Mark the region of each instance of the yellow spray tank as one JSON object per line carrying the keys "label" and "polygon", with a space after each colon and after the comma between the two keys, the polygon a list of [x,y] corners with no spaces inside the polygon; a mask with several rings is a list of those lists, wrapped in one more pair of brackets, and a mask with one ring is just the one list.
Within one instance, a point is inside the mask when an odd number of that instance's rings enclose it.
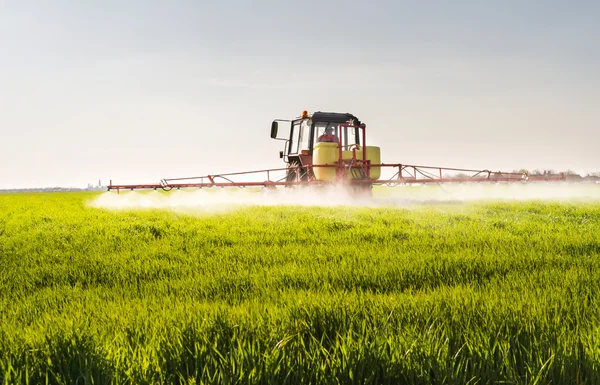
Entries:
{"label": "yellow spray tank", "polygon": [[[332,142],[321,142],[315,144],[313,155],[313,165],[317,166],[328,165],[333,166],[337,164],[339,157],[339,150],[338,143]],[[332,181],[336,180],[337,167],[314,167],[313,172],[317,181]],[[366,146],[366,159],[370,161],[370,164],[381,164],[380,147],[374,146]],[[347,179],[361,179],[362,171],[362,162],[356,162],[348,172]],[[342,160],[348,165],[353,159],[353,150],[342,150]],[[380,167],[370,167],[370,180],[379,180],[381,173]],[[356,160],[362,160],[363,156],[362,146],[356,146]]]}

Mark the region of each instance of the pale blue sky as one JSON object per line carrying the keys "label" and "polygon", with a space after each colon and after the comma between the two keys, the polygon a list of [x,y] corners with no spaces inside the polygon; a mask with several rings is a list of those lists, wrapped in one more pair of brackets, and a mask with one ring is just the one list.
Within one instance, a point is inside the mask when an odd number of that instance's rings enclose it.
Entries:
{"label": "pale blue sky", "polygon": [[600,3],[593,1],[374,1],[352,4],[340,1],[89,1],[0,1],[0,139],[0,188],[44,186],[82,186],[111,178],[116,182],[153,182],[163,178],[283,166],[277,155],[282,143],[268,138],[271,119],[296,117],[302,110],[352,112],[368,124],[370,144],[381,146],[383,162],[495,169],[536,168],[571,169],[581,172],[600,171]]}

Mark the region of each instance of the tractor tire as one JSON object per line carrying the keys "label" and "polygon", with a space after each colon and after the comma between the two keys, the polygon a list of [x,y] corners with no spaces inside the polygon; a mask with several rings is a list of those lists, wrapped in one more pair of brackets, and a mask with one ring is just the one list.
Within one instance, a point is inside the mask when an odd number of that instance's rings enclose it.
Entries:
{"label": "tractor tire", "polygon": [[[301,164],[297,161],[293,161],[288,164],[288,168],[286,178],[286,182],[291,182],[302,181],[304,182],[309,180],[308,170],[300,168]],[[285,186],[289,188],[297,187],[297,186],[291,185]],[[300,173],[299,175],[298,177],[298,173]]]}

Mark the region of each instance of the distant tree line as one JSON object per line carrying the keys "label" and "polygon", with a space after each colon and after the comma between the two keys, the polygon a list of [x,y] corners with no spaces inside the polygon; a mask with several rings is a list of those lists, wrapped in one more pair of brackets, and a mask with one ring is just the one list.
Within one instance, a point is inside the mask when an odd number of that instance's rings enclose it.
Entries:
{"label": "distant tree line", "polygon": [[542,170],[536,169],[530,171],[526,169],[521,169],[513,171],[519,173],[524,173],[528,175],[535,176],[556,176],[564,174],[566,181],[573,182],[579,182],[600,183],[600,172],[593,172],[583,176],[569,169],[565,171],[556,172],[555,170],[549,169]]}
{"label": "distant tree line", "polygon": [[[600,172],[588,173],[587,175],[583,176],[571,170],[562,171],[558,172],[554,170],[550,169],[541,170],[537,169],[530,171],[526,169],[521,169],[517,170],[513,170],[512,173],[521,174],[525,174],[529,176],[542,176],[550,178],[564,175],[565,181],[570,182],[593,183],[600,183]],[[489,177],[492,179],[507,177],[514,177],[507,173],[495,172]],[[460,172],[449,177],[451,178],[461,178],[465,179],[473,176],[473,175]]]}

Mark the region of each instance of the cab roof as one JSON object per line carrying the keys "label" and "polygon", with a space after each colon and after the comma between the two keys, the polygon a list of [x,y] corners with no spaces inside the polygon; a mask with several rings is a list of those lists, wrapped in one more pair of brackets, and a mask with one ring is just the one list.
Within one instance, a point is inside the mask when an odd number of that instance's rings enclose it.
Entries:
{"label": "cab roof", "polygon": [[313,122],[318,122],[341,123],[346,123],[350,120],[354,120],[354,125],[360,125],[361,123],[359,119],[355,116],[349,113],[345,113],[323,112],[319,111],[313,113],[311,119],[312,117]]}

